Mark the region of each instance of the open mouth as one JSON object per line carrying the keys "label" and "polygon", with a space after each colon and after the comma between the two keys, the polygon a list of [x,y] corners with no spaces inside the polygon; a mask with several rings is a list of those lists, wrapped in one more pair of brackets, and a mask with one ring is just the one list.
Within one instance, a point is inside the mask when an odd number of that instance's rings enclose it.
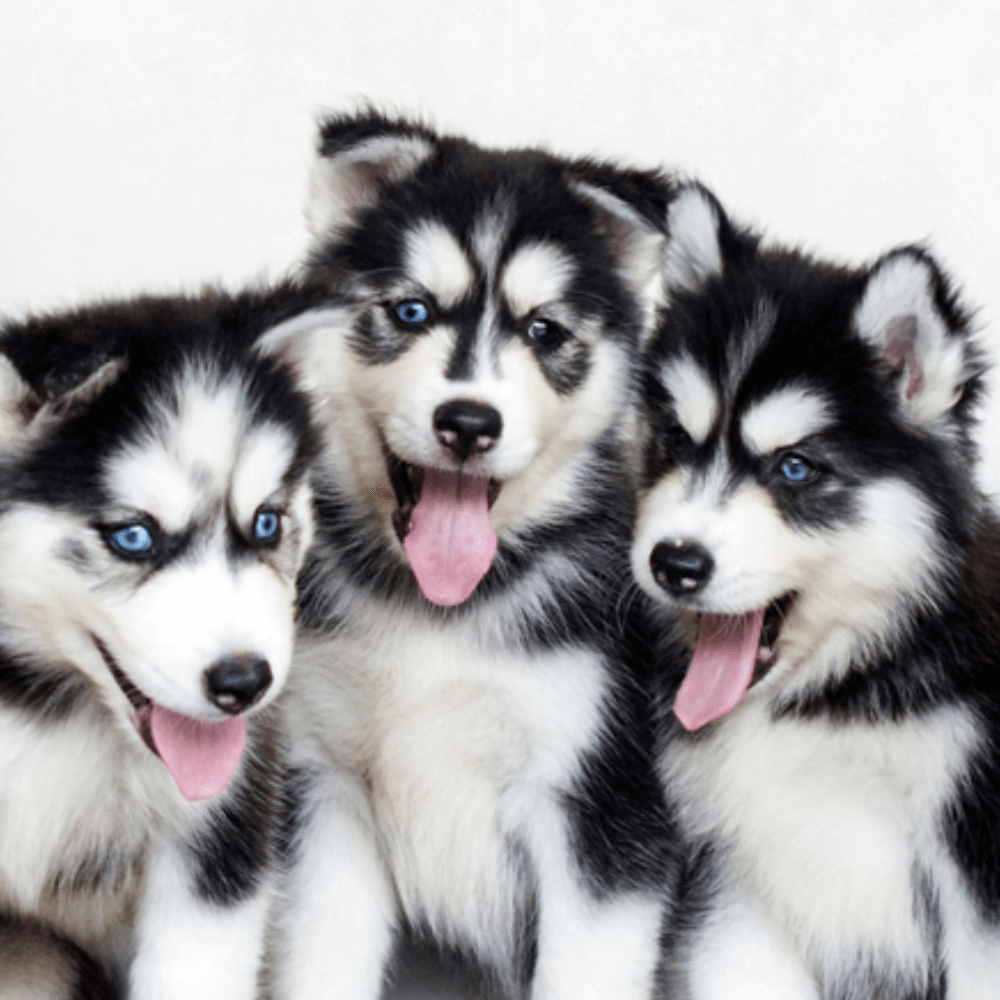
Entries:
{"label": "open mouth", "polygon": [[773,601],[765,608],[739,614],[701,613],[698,620],[698,640],[690,665],[675,699],[674,712],[686,729],[694,731],[726,715],[738,705],[750,688],[764,678],[778,659],[778,642],[783,624],[794,602],[795,594],[790,592]]}
{"label": "open mouth", "polygon": [[489,519],[489,513],[502,488],[501,480],[468,474],[463,468],[448,470],[417,466],[401,459],[384,446],[387,471],[396,496],[397,508],[393,515],[393,525],[422,593],[432,603],[443,606],[454,606],[467,600],[491,566],[497,547],[497,538]]}
{"label": "open mouth", "polygon": [[776,643],[785,618],[792,605],[795,594],[787,593],[769,604],[764,612],[754,670],[750,687],[763,679],[770,670],[777,657]]}
{"label": "open mouth", "polygon": [[235,774],[245,746],[247,731],[245,717],[233,717],[218,721],[206,721],[183,715],[156,703],[142,692],[123,671],[105,643],[95,636],[90,636],[112,676],[132,707],[132,721],[143,742],[165,765],[183,796],[190,801],[198,801],[216,796],[225,790]]}

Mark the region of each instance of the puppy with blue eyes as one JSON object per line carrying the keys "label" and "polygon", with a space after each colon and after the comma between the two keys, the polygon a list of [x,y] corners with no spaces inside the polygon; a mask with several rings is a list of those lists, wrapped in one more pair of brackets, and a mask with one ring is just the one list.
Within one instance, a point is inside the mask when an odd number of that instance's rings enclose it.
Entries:
{"label": "puppy with blue eyes", "polygon": [[313,534],[310,468],[317,446],[308,402],[279,363],[253,356],[250,341],[306,303],[294,289],[235,296],[141,300],[7,324],[0,331],[0,930],[0,988],[30,988],[32,997],[99,996],[96,978],[114,995],[152,1000],[250,1000],[255,994],[272,883],[275,831],[281,799],[282,748],[269,707],[284,684],[291,660],[297,575]]}
{"label": "puppy with blue eyes", "polygon": [[661,774],[679,807],[692,858],[664,945],[664,993],[700,1000],[847,1000],[938,1000],[1000,996],[1000,592],[1000,526],[975,484],[974,412],[982,388],[983,362],[952,286],[925,250],[905,246],[860,269],[840,268],[762,243],[732,223],[711,194],[692,184],[671,205],[665,274],[671,297],[650,347],[646,376],[648,451],[633,553],[634,571],[644,590],[687,620],[695,648],[684,680],[671,694]]}
{"label": "puppy with blue eyes", "polygon": [[289,864],[274,927],[273,995],[282,1000],[378,1000],[399,938],[406,929],[468,959],[508,996],[550,1000],[639,1000],[652,992],[666,885],[672,861],[669,821],[654,769],[652,713],[641,675],[649,659],[627,558],[634,497],[627,430],[636,398],[640,338],[647,328],[663,250],[662,221],[670,189],[661,176],[532,150],[496,151],[375,111],[329,118],[321,128],[308,215],[315,238],[306,279],[338,304],[297,317],[263,337],[260,348],[291,360],[322,401],[326,481],[320,480],[316,556],[303,575],[301,630],[286,710],[293,737],[294,810],[289,818]]}

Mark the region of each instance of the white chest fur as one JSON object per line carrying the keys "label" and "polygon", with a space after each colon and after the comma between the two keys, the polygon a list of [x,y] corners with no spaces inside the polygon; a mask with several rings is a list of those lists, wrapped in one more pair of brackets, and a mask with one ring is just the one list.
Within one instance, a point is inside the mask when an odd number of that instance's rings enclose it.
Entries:
{"label": "white chest fur", "polygon": [[803,957],[822,963],[835,954],[882,954],[905,966],[919,962],[926,949],[915,913],[913,878],[918,867],[938,877],[938,885],[955,881],[938,838],[939,811],[977,738],[971,722],[956,710],[942,710],[922,719],[895,724],[832,726],[820,720],[771,722],[766,704],[747,702],[708,734],[677,740],[664,764],[666,779],[681,797],[686,822],[692,829],[713,834],[729,849],[733,875]]}
{"label": "white chest fur", "polygon": [[580,753],[596,738],[608,678],[598,656],[580,651],[522,654],[485,649],[473,627],[455,624],[444,628],[394,615],[391,622],[382,616],[348,635],[303,651],[294,697],[297,716],[309,705],[310,728],[339,762],[362,774],[369,788],[377,828],[403,908],[411,918],[423,919],[444,936],[478,939],[490,952],[502,951],[511,931],[519,887],[517,848],[529,850],[536,837],[531,824],[551,823],[553,800],[573,781]]}
{"label": "white chest fur", "polygon": [[128,746],[133,734],[116,732],[114,722],[96,710],[85,709],[61,722],[41,722],[27,714],[6,709],[0,716],[0,902],[16,910],[42,916],[81,942],[98,941],[111,932],[139,892],[151,829],[167,831],[178,818],[179,799],[165,768],[139,744]]}

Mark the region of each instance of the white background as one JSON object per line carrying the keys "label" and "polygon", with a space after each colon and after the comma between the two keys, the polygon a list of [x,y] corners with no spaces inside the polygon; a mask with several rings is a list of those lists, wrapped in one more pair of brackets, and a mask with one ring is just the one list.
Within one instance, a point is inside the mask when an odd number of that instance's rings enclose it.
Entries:
{"label": "white background", "polygon": [[984,329],[992,329],[1000,306],[994,271],[1000,255],[1000,17],[992,0],[840,0],[732,0],[489,0],[412,3],[366,0],[291,3],[141,0],[4,0],[0,12],[0,315],[14,316],[95,296],[195,288],[207,280],[233,285],[289,270],[306,245],[301,210],[316,114],[372,99],[491,144],[544,143],[561,150],[667,165],[707,181],[736,215],[779,238],[856,263],[901,242],[928,241],[962,283]]}
{"label": "white background", "polygon": [[[334,0],[324,3],[4,0],[0,14],[0,314],[12,316],[92,298],[141,291],[193,290],[206,280],[235,285],[290,269],[306,246],[301,210],[316,114],[369,98],[490,144],[545,143],[559,150],[667,165],[707,181],[734,214],[780,238],[845,261],[860,262],[902,242],[927,241],[961,282],[991,340],[1000,304],[994,273],[1000,258],[1000,19],[994,0],[841,2],[625,0],[454,0],[409,4],[377,0]],[[988,425],[985,442],[991,471],[998,451]]]}

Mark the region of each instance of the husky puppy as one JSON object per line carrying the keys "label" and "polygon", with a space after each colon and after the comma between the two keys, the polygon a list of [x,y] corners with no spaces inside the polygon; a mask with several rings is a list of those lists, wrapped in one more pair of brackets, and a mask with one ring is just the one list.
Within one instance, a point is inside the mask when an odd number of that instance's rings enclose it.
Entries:
{"label": "husky puppy", "polygon": [[272,844],[280,796],[281,746],[268,706],[283,686],[291,660],[296,576],[313,533],[309,468],[317,446],[307,401],[281,366],[252,355],[245,343],[291,312],[297,295],[288,288],[271,294],[140,300],[7,324],[0,329],[0,919],[3,983],[25,980],[21,958],[38,972],[30,996],[66,996],[86,951],[103,969],[115,993],[143,1000],[253,998],[272,881]]}
{"label": "husky puppy", "polygon": [[667,995],[713,1000],[985,998],[1000,996],[1000,527],[974,484],[974,418],[984,367],[952,285],[925,250],[905,246],[858,270],[829,266],[795,252],[763,248],[754,236],[734,226],[707,191],[690,185],[671,204],[666,274],[672,297],[650,350],[647,380],[650,440],[632,563],[642,587],[685,615],[697,644],[676,698],[662,768],[693,850],[674,928],[666,937]]}
{"label": "husky puppy", "polygon": [[662,260],[662,237],[650,220],[667,205],[661,177],[559,158],[536,150],[496,152],[373,112],[324,122],[308,212],[316,240],[308,278],[344,304],[293,320],[264,337],[261,349],[289,356],[325,403],[325,453],[336,482],[320,492],[317,554],[303,573],[303,625],[289,705],[298,792],[285,906],[278,921],[273,993],[281,998],[372,1000],[380,995],[397,928],[404,926],[472,959],[511,995],[608,1000],[649,996],[656,962],[670,826],[653,766],[651,713],[637,674],[640,644],[631,625],[642,596],[628,598],[628,548],[635,496],[624,435],[637,382],[637,349]]}

